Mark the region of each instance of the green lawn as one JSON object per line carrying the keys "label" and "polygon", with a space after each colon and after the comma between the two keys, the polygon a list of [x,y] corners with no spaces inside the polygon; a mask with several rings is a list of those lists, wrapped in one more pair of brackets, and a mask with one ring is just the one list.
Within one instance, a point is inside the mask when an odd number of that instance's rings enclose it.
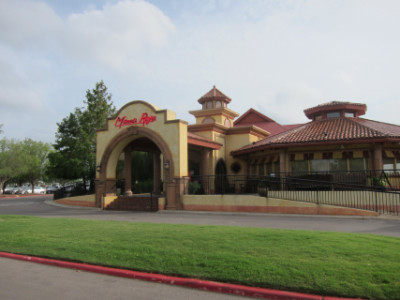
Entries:
{"label": "green lawn", "polygon": [[400,238],[358,234],[302,231],[298,230],[280,230],[219,226],[178,225],[66,219],[57,219],[17,216],[0,216],[0,251],[69,260],[171,275],[175,275],[256,286],[334,296],[351,297],[360,297],[370,299],[400,299]]}

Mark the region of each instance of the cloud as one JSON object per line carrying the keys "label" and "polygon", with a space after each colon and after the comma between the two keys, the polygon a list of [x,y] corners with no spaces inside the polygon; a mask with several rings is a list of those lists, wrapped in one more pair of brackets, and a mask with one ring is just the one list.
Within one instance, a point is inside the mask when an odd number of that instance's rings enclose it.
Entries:
{"label": "cloud", "polygon": [[134,67],[133,63],[141,58],[137,56],[152,48],[159,48],[165,46],[168,42],[169,36],[174,33],[175,28],[171,21],[156,7],[144,1],[122,1],[112,5],[106,5],[100,10],[92,10],[77,14],[70,15],[65,24],[65,33],[62,41],[63,47],[67,54],[84,61],[92,61],[99,64],[105,65],[111,68],[120,69],[127,67]]}
{"label": "cloud", "polygon": [[[64,17],[59,16],[48,4],[40,1],[6,0],[0,2],[0,118],[6,134],[16,134],[17,126],[10,127],[7,123],[12,123],[13,116],[17,113],[37,126],[46,120],[53,123],[33,132],[27,126],[17,125],[21,136],[30,136],[41,133],[41,137],[50,135],[45,132],[55,127],[56,118],[65,115],[76,107],[82,105],[86,89],[90,89],[97,81],[111,76],[126,76],[126,72],[145,73],[149,68],[141,58],[143,54],[158,51],[168,44],[170,36],[174,34],[175,28],[171,21],[156,7],[144,1],[120,1],[114,4],[106,4],[102,6],[87,6],[87,10]],[[51,117],[43,117],[51,111]]]}
{"label": "cloud", "polygon": [[[396,38],[400,22],[400,2],[387,0],[383,3],[365,0],[246,1],[215,0],[206,1],[114,0],[91,0],[78,2],[41,0],[1,0],[0,8],[0,121],[5,123],[3,116],[13,111],[32,111],[37,107],[46,107],[55,111],[55,122],[59,121],[77,106],[81,106],[86,90],[94,87],[95,82],[103,79],[113,96],[117,108],[134,99],[143,99],[161,107],[175,110],[178,117],[192,122],[194,118],[186,111],[200,108],[196,100],[215,85],[231,98],[230,108],[242,114],[252,106],[281,123],[307,122],[303,109],[332,100],[350,101],[366,103],[369,108],[367,117],[397,123],[397,110],[370,109],[388,102],[395,107],[400,96],[398,81],[400,42]],[[55,126],[44,125],[44,131]],[[64,9],[67,5],[71,8],[67,13]]]}
{"label": "cloud", "polygon": [[12,47],[17,50],[27,50],[32,51],[32,48],[43,47],[43,45],[55,38],[56,34],[62,25],[61,20],[47,4],[40,2],[38,2],[16,0],[14,1],[0,1],[0,43]]}

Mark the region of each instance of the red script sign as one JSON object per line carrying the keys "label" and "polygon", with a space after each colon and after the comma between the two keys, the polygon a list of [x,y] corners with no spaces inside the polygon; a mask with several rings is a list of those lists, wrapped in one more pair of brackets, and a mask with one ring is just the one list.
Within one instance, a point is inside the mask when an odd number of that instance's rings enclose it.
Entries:
{"label": "red script sign", "polygon": [[148,124],[156,121],[156,116],[150,116],[146,113],[142,113],[140,120],[138,122],[137,118],[129,119],[128,120],[126,116],[121,117],[123,118],[117,117],[117,118],[114,125],[120,129],[120,128],[125,126],[142,124],[142,126],[148,125]]}

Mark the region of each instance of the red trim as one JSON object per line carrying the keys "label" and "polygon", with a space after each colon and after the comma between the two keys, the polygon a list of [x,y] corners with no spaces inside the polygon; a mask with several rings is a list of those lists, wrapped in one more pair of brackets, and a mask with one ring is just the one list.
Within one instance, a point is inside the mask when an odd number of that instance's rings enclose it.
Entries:
{"label": "red trim", "polygon": [[202,147],[211,149],[216,150],[220,149],[222,146],[222,145],[210,142],[198,140],[193,138],[188,137],[188,143],[189,145],[193,145]]}
{"label": "red trim", "polygon": [[[322,296],[301,293],[281,291],[277,290],[262,288],[250,287],[241,285],[215,282],[190,278],[183,278],[158,274],[147,273],[128,270],[71,262],[43,258],[9,253],[4,252],[0,252],[0,257],[44,264],[48,265],[92,272],[108,275],[162,283],[187,287],[209,291],[264,299],[289,300],[295,299],[300,300],[322,300],[327,298]],[[329,298],[331,300],[346,300],[343,298]],[[347,300],[353,300],[348,298]]]}
{"label": "red trim", "polygon": [[363,139],[347,141],[339,141],[311,142],[297,143],[277,144],[273,144],[261,145],[259,146],[255,145],[249,148],[231,151],[231,156],[237,156],[245,154],[252,153],[263,150],[270,149],[284,149],[292,147],[322,146],[331,145],[366,144],[378,143],[391,142],[399,142],[400,138],[382,138],[378,139]]}

